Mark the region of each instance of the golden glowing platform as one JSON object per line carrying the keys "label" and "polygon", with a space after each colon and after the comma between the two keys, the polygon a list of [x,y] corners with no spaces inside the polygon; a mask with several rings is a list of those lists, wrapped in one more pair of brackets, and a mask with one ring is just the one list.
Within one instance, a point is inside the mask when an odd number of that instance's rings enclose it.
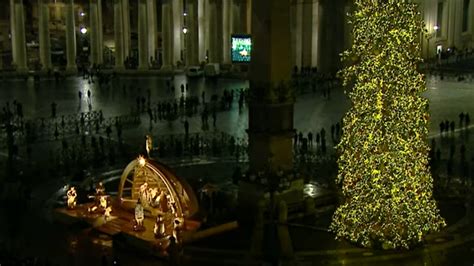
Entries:
{"label": "golden glowing platform", "polygon": [[[186,239],[194,239],[193,235],[202,223],[193,219],[199,208],[196,196],[189,184],[183,179],[175,175],[169,167],[151,159],[140,156],[126,166],[121,176],[117,197],[113,199],[106,195],[102,183],[96,188],[95,203],[78,204],[74,209],[59,208],[54,211],[54,216],[56,220],[67,225],[80,224],[97,232],[108,235],[116,241],[121,241],[127,244],[155,255],[166,255],[167,248],[170,244],[169,236],[177,233],[177,244],[183,244]],[[154,234],[154,227],[158,215],[162,216],[163,220],[165,237],[157,239]],[[135,213],[141,211],[144,217],[143,226],[140,231],[134,230],[135,224]],[[111,205],[112,210],[109,217],[105,217],[104,210]],[[181,222],[175,232],[175,221]],[[96,212],[88,212],[93,207],[99,211]],[[99,207],[103,203],[107,207]],[[103,202],[105,196],[108,202]]]}
{"label": "golden glowing platform", "polygon": [[[121,241],[126,243],[121,243],[157,256],[162,256],[166,255],[166,250],[169,244],[168,238],[160,239],[156,239],[153,232],[155,221],[154,217],[145,217],[143,224],[145,229],[142,231],[133,231],[134,221],[134,214],[121,208],[115,199],[112,209],[111,215],[106,222],[103,214],[95,213],[89,213],[88,210],[94,203],[90,203],[77,205],[75,209],[59,208],[54,210],[54,217],[56,221],[67,225],[80,224],[85,227],[89,227],[98,232],[110,236],[116,241]],[[185,220],[180,236],[184,243],[188,239],[193,239],[192,235],[196,232],[200,225],[200,222],[191,220]],[[162,213],[164,218],[166,235],[172,235],[173,231],[172,223],[175,215],[168,213]]]}

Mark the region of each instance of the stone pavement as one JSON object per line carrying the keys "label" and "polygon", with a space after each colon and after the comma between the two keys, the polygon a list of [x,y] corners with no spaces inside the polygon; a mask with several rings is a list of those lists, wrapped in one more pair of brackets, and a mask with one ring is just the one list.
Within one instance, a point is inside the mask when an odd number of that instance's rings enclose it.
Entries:
{"label": "stone pavement", "polygon": [[[183,75],[170,80],[171,84],[176,87],[174,91],[168,91],[165,84],[169,78],[161,77],[142,77],[138,78],[130,77],[118,78],[112,81],[110,86],[99,87],[98,82],[91,84],[81,78],[71,77],[57,83],[53,80],[45,80],[35,84],[31,79],[26,82],[22,80],[5,80],[0,85],[0,106],[9,101],[10,105],[15,99],[23,104],[25,118],[40,117],[51,117],[51,102],[56,102],[58,116],[65,114],[71,114],[88,111],[88,104],[87,91],[91,91],[91,100],[92,110],[102,110],[105,117],[109,117],[130,114],[131,109],[136,106],[136,97],[148,97],[149,90],[151,102],[166,101],[179,98],[181,94],[180,85],[189,82],[189,89],[185,96],[190,95],[200,97],[204,90],[208,102],[212,94],[222,95],[224,89],[238,89],[248,87],[248,82],[243,80],[224,80],[210,81],[203,79],[188,79]],[[425,95],[430,101],[430,111],[431,117],[430,134],[439,133],[439,122],[445,119],[453,120],[458,123],[458,113],[467,112],[474,115],[474,107],[471,103],[474,98],[474,82],[460,82],[446,79],[442,81],[431,76],[428,80],[428,89]],[[319,92],[315,93],[310,92],[298,97],[295,106],[295,129],[304,132],[319,130],[323,127],[327,129],[334,123],[339,121],[348,109],[350,104],[342,89],[333,89],[329,100],[324,99]],[[235,101],[230,112],[219,112],[217,116],[217,129],[239,137],[246,137],[245,130],[248,124],[246,108],[240,114]],[[164,122],[153,124],[152,132],[159,135],[166,134],[184,133],[183,124],[179,120],[170,123]],[[137,134],[142,136],[149,131],[148,115],[142,114],[142,125],[129,133],[130,136]],[[190,118],[190,132],[201,132],[200,116]],[[79,102],[78,91],[82,91],[82,100]]]}
{"label": "stone pavement", "polygon": [[[97,83],[91,84],[80,78],[69,78],[57,84],[54,80],[44,81],[36,84],[32,81],[11,80],[0,82],[0,106],[15,99],[23,104],[24,113],[27,118],[40,117],[49,117],[51,113],[51,102],[56,102],[58,115],[89,111],[86,91],[91,90],[91,110],[102,110],[106,118],[122,115],[128,115],[136,104],[136,96],[147,98],[149,88],[151,102],[155,102],[179,98],[181,94],[180,86],[187,78],[183,76],[176,76],[172,82],[176,88],[175,91],[167,91],[166,86],[167,77],[126,77],[113,81],[109,88],[99,88]],[[474,82],[458,82],[448,79],[442,81],[436,78],[429,78],[428,89],[425,95],[430,101],[430,137],[435,138],[442,148],[444,158],[449,145],[439,141],[439,123],[447,119],[459,122],[458,114],[465,111],[474,116]],[[351,105],[345,96],[342,89],[334,89],[329,100],[323,98],[319,92],[306,94],[298,96],[295,106],[295,128],[305,133],[319,131],[323,126],[329,133],[331,124],[338,122]],[[160,136],[185,133],[181,119],[170,122],[162,121],[149,125],[147,114],[141,114],[141,124],[123,130],[123,140],[128,147],[135,147],[137,153],[143,145],[143,135],[151,133],[155,136],[155,144],[159,141]],[[246,106],[240,114],[235,101],[230,111],[218,112],[217,117],[217,132],[221,131],[240,138],[246,138],[245,130],[248,124],[247,111]],[[223,89],[238,89],[248,87],[248,82],[241,80],[227,80],[207,81],[203,79],[189,80],[188,94],[199,97],[205,91],[207,102],[213,93],[222,94]],[[374,256],[362,253],[357,253],[354,258],[327,254],[316,254],[314,258],[329,264],[380,265],[382,259],[369,259]],[[395,262],[400,261],[405,265],[429,264],[436,265],[450,265],[446,261],[435,256],[433,251],[426,254],[418,252],[408,254],[399,260],[387,256]],[[448,260],[459,261],[464,257],[463,263],[473,256],[471,233],[467,232],[466,237],[462,245],[446,249],[443,254]],[[39,144],[33,152],[32,164],[49,161],[47,149],[58,150],[61,145],[60,141],[52,141]],[[49,192],[34,191],[33,195],[42,198],[64,182],[50,180],[42,185]],[[181,161],[177,158],[172,164],[183,165],[181,172],[184,177],[197,174],[193,167],[185,165],[190,161]],[[202,132],[200,116],[195,116],[188,119],[191,133]],[[203,175],[221,171],[231,162],[220,167],[210,168],[204,166],[197,172]],[[0,148],[1,169],[5,166],[6,150]],[[472,160],[472,137],[467,149],[467,159]],[[212,165],[212,159],[205,161],[197,159],[199,165]],[[112,132],[111,146],[117,145],[116,133]],[[20,147],[20,158],[26,158],[24,147]],[[311,265],[302,255],[300,265]],[[459,230],[463,230],[473,223],[466,223],[465,226],[459,226]],[[457,131],[455,136],[459,136],[463,133],[456,124]],[[228,173],[219,178],[225,178],[222,183],[228,182]],[[105,132],[101,131],[97,136],[107,137]],[[82,91],[82,100],[79,102],[78,91]],[[219,175],[214,175],[213,179],[218,179]],[[210,132],[214,131],[211,125]],[[438,262],[429,262],[433,259]]]}

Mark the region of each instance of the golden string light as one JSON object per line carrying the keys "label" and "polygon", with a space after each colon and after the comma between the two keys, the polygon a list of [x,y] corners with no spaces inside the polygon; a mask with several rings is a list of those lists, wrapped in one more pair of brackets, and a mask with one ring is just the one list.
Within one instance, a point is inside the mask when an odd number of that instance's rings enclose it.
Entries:
{"label": "golden string light", "polygon": [[366,247],[401,248],[407,249],[423,240],[426,234],[439,230],[446,225],[438,210],[432,194],[433,182],[428,165],[428,154],[429,148],[427,144],[428,128],[427,100],[420,95],[425,89],[425,77],[417,71],[417,65],[421,62],[420,53],[419,37],[423,29],[423,22],[415,4],[404,1],[382,1],[364,0],[355,0],[356,11],[349,17],[353,27],[353,45],[350,50],[343,52],[342,59],[349,64],[340,74],[346,87],[352,87],[348,94],[353,104],[343,120],[343,134],[338,147],[340,154],[338,161],[339,169],[337,181],[342,187],[344,201],[335,212],[330,229],[335,233],[337,238],[343,238]]}

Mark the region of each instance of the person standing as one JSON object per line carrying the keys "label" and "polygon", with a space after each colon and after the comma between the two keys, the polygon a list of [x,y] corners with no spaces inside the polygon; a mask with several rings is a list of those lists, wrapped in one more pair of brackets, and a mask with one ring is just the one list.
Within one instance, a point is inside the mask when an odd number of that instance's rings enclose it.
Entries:
{"label": "person standing", "polygon": [[462,111],[459,115],[459,119],[460,123],[459,122],[459,127],[462,128],[464,120],[464,114]]}
{"label": "person standing", "polygon": [[299,133],[295,132],[294,137],[294,148],[296,148],[298,144],[298,134]]}
{"label": "person standing", "polygon": [[56,116],[56,111],[57,105],[54,101],[51,105],[52,117],[53,118],[57,117]]}
{"label": "person standing", "polygon": [[212,113],[213,123],[213,127],[216,128],[216,124],[217,116],[215,108]]}
{"label": "person standing", "polygon": [[153,115],[152,111],[150,107],[149,106],[147,112],[149,116],[150,126],[152,124],[153,120]]}
{"label": "person standing", "polygon": [[311,131],[309,131],[307,135],[308,140],[309,144],[309,147],[312,147],[313,143],[313,135]]}
{"label": "person standing", "polygon": [[186,119],[184,122],[185,138],[187,141],[189,134],[189,123]]}

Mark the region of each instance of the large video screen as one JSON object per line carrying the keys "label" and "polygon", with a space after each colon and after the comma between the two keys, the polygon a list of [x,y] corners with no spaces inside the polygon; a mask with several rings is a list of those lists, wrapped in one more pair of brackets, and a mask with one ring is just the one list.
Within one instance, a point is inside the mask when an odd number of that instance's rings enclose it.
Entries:
{"label": "large video screen", "polygon": [[250,35],[241,35],[233,34],[231,37],[231,58],[233,63],[249,63],[251,59],[252,44]]}

